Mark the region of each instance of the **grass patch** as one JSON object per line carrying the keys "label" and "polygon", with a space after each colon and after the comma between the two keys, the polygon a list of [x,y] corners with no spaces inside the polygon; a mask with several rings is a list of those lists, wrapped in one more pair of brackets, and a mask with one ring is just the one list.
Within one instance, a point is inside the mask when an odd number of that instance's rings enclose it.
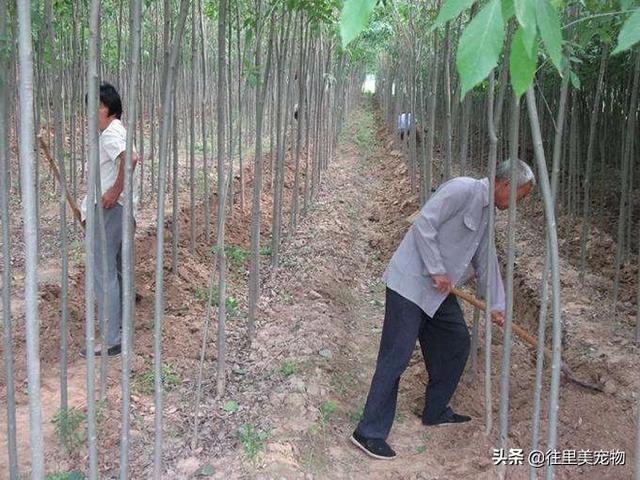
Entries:
{"label": "grass patch", "polygon": [[300,372],[300,370],[299,366],[293,363],[294,362],[284,361],[281,365],[279,371],[281,375],[285,378],[287,378]]}
{"label": "grass patch", "polygon": [[[227,315],[231,317],[235,317],[237,313],[239,305],[239,299],[233,296],[228,296],[225,300],[225,306]],[[206,305],[207,299],[209,296],[209,288],[201,287],[197,287],[194,292],[194,295],[197,301]],[[219,307],[219,291],[217,287],[214,287],[210,300],[210,306]]]}
{"label": "grass patch", "polygon": [[81,472],[77,471],[70,471],[68,472],[54,472],[50,473],[45,476],[45,480],[83,480],[87,477]]}
{"label": "grass patch", "polygon": [[250,251],[239,246],[231,245],[225,247],[225,254],[227,258],[230,262],[236,266],[243,266],[248,258],[250,257]]}
{"label": "grass patch", "polygon": [[332,401],[326,401],[321,404],[320,409],[320,423],[323,427],[327,425],[331,417],[335,415],[338,411],[338,406]]}
{"label": "grass patch", "polygon": [[[151,366],[141,375],[135,377],[132,383],[133,389],[142,394],[147,395],[153,394],[155,390],[155,378],[153,366]],[[161,379],[164,390],[170,390],[177,386],[180,380],[170,364],[161,364]]]}
{"label": "grass patch", "polygon": [[362,404],[349,411],[349,415],[348,413],[350,419],[353,423],[357,423],[362,419],[364,411],[364,404]]}

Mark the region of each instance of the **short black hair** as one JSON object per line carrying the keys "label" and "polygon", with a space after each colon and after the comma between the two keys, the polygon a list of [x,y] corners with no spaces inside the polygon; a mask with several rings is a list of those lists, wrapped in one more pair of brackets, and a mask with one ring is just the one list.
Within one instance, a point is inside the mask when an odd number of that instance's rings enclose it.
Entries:
{"label": "short black hair", "polygon": [[108,108],[108,112],[109,116],[115,115],[116,119],[121,119],[122,111],[122,105],[121,98],[114,86],[105,82],[100,85],[100,102]]}

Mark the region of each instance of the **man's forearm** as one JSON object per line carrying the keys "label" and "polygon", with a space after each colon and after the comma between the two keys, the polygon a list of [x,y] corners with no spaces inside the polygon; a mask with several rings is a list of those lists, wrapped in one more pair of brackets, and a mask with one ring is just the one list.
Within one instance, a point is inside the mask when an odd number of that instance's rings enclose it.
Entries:
{"label": "man's forearm", "polygon": [[[123,152],[119,157],[119,167],[117,177],[112,187],[117,194],[121,194],[124,189],[125,160],[125,153]],[[132,165],[134,171],[138,160],[137,154],[133,153],[132,158]]]}

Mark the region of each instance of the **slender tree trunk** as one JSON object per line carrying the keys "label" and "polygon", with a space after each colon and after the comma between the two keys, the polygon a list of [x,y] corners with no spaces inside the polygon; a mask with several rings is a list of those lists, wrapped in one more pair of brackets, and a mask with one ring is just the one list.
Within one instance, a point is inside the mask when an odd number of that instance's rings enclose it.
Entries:
{"label": "slender tree trunk", "polygon": [[433,32],[433,61],[431,75],[431,90],[428,103],[427,118],[426,147],[426,156],[423,168],[423,190],[425,194],[424,202],[430,198],[433,179],[432,167],[433,161],[434,140],[435,132],[435,120],[437,100],[438,66],[438,57],[437,53],[438,43],[436,32]]}
{"label": "slender tree trunk", "polygon": [[[9,469],[8,473],[10,480],[18,480],[17,442],[16,437],[15,390],[13,367],[12,332],[11,299],[11,243],[9,206],[10,190],[9,131],[7,74],[11,50],[7,49],[0,53],[0,211],[2,226],[2,301],[3,323],[3,358],[5,370],[7,430],[7,446],[9,461]],[[7,0],[0,0],[0,38],[5,38],[7,34],[8,19]]]}
{"label": "slender tree trunk", "polygon": [[[495,196],[495,178],[497,158],[497,144],[498,140],[495,129],[494,95],[495,89],[495,74],[493,69],[489,75],[489,86],[487,102],[487,114],[489,145],[488,173],[489,183],[489,216],[488,220],[489,238],[487,253],[487,266],[492,264],[492,255],[495,250],[495,209],[493,208]],[[493,425],[491,372],[492,322],[490,308],[486,308],[484,317],[485,325],[485,376],[484,380],[485,392],[485,434],[489,436]],[[492,305],[492,288],[496,280],[493,276],[493,269],[488,268],[485,297],[486,305]]]}
{"label": "slender tree trunk", "polygon": [[443,181],[448,181],[451,176],[452,152],[452,129],[451,106],[451,89],[450,66],[450,49],[451,39],[450,22],[448,22],[446,27],[445,40],[444,57],[443,61],[444,71],[443,89],[444,93],[446,123],[445,121],[445,153],[444,176]]}
{"label": "slender tree trunk", "polygon": [[[509,199],[508,224],[507,266],[506,285],[506,315],[504,327],[502,365],[500,381],[500,448],[507,450],[509,403],[509,384],[512,336],[513,306],[514,301],[513,280],[515,261],[516,199],[518,184],[518,176],[519,166],[517,161],[518,157],[520,114],[520,105],[519,98],[514,95],[512,99],[512,109],[510,119],[511,123],[509,145],[510,151],[509,156],[511,160],[510,194]],[[501,479],[506,477],[506,464],[501,464],[499,471]]]}
{"label": "slender tree trunk", "polygon": [[196,209],[195,194],[195,130],[196,132],[195,117],[196,89],[196,73],[195,69],[196,57],[196,47],[195,43],[196,37],[196,2],[192,1],[191,26],[191,62],[190,85],[189,117],[190,161],[189,168],[190,190],[190,254],[195,255],[196,235],[196,220],[195,213]]}
{"label": "slender tree trunk", "polygon": [[[541,400],[544,360],[546,347],[545,343],[548,297],[548,283],[550,256],[550,251],[548,241],[546,247],[542,281],[541,301],[539,313],[538,328],[538,340],[536,366],[536,377],[534,389],[534,400],[532,426],[532,443],[531,450],[539,450]],[[556,194],[558,190],[559,169],[561,158],[562,142],[569,82],[569,75],[565,73],[562,81],[556,123],[556,132],[554,140],[552,167],[552,177],[551,186],[552,202],[555,206]],[[530,480],[537,479],[538,468],[531,464],[530,469]]]}
{"label": "slender tree trunk", "polygon": [[627,131],[630,136],[627,137],[626,147],[623,152],[622,158],[621,181],[622,184],[621,189],[619,213],[614,278],[613,291],[613,308],[615,312],[619,292],[620,273],[622,262],[626,212],[628,198],[627,193],[630,186],[628,179],[628,173],[630,169],[632,146],[636,129],[636,115],[630,112],[636,112],[638,104],[638,92],[640,76],[640,55],[636,55],[636,60],[634,69],[632,93],[629,105],[629,114],[627,120]]}
{"label": "slender tree trunk", "polygon": [[240,190],[240,208],[243,213],[245,210],[245,186],[244,167],[242,147],[243,141],[242,119],[243,115],[242,102],[243,104],[243,95],[242,95],[244,84],[242,80],[243,78],[243,73],[242,66],[245,59],[245,55],[241,54],[242,50],[241,39],[240,14],[240,2],[236,2],[236,37],[238,56],[237,60],[238,70],[238,77],[237,81],[238,87],[238,147]]}
{"label": "slender tree trunk", "polygon": [[[218,306],[218,347],[217,370],[217,397],[222,397],[225,391],[226,355],[226,307],[225,303],[226,295],[226,285],[225,281],[226,261],[224,247],[225,205],[226,194],[225,189],[225,127],[224,123],[226,118],[226,80],[225,76],[226,64],[225,52],[227,9],[227,0],[220,0],[218,15],[218,70],[217,99],[218,103],[217,114],[217,147],[218,169],[218,215],[217,238],[217,250],[219,278],[218,285],[219,289]],[[233,175],[233,171],[229,171],[229,175]]]}
{"label": "slender tree trunk", "polygon": [[166,65],[163,91],[161,124],[160,131],[158,200],[156,230],[156,261],[155,294],[154,337],[154,358],[155,416],[154,427],[155,431],[153,480],[160,480],[162,472],[162,401],[163,387],[161,373],[161,350],[162,322],[164,314],[164,297],[163,293],[164,272],[163,268],[164,244],[164,211],[166,188],[166,169],[168,153],[168,143],[171,109],[171,103],[176,65],[189,4],[189,0],[182,0],[180,4],[180,11],[171,49],[169,60]]}
{"label": "slender tree trunk", "polygon": [[[127,131],[125,162],[124,194],[125,200],[123,211],[122,268],[122,299],[123,303],[122,316],[122,424],[120,440],[120,480],[126,480],[129,476],[129,465],[130,391],[129,387],[130,367],[130,356],[132,352],[132,341],[134,310],[134,233],[133,204],[133,137],[137,113],[136,108],[136,100],[139,79],[141,34],[141,0],[132,0],[130,14],[132,24],[130,44],[130,82],[128,92],[128,118],[130,127]],[[144,141],[144,135],[140,134],[140,144]]]}
{"label": "slender tree trunk", "polygon": [[[559,399],[561,351],[561,311],[558,243],[555,216],[551,189],[547,171],[533,86],[526,91],[527,106],[539,179],[539,183],[544,204],[545,220],[548,238],[551,271],[552,287],[553,319],[551,387],[550,391],[547,450],[552,450],[556,448],[557,438],[557,426]],[[547,467],[546,474],[547,480],[553,479],[553,463]]]}
{"label": "slender tree trunk", "polygon": [[591,114],[587,152],[585,175],[583,181],[583,224],[581,240],[580,267],[579,278],[583,281],[586,268],[588,241],[590,235],[591,225],[591,206],[590,187],[591,181],[595,139],[598,116],[601,109],[601,99],[607,60],[608,56],[608,44],[604,43],[602,46],[601,58],[596,90]]}
{"label": "slender tree trunk", "polygon": [[251,240],[251,250],[249,292],[248,333],[248,337],[250,344],[255,336],[255,316],[259,297],[260,269],[260,220],[263,164],[262,151],[262,131],[267,90],[269,83],[275,27],[273,13],[270,22],[270,29],[266,65],[261,73],[262,60],[261,35],[263,24],[261,16],[261,0],[256,0],[257,24],[255,62],[254,66],[258,74],[259,81],[256,89],[255,120],[256,127],[255,146],[254,175],[252,201]]}
{"label": "slender tree trunk", "polygon": [[206,119],[208,115],[207,108],[208,91],[206,54],[204,32],[204,24],[202,8],[202,0],[199,0],[199,15],[200,19],[199,24],[201,41],[200,45],[201,57],[202,79],[201,116],[201,127],[203,147],[203,155],[204,199],[204,218],[205,240],[207,247],[211,242],[210,202],[209,171],[208,162],[208,143],[206,123]]}
{"label": "slender tree trunk", "polygon": [[275,176],[272,218],[272,236],[271,263],[272,267],[277,265],[279,258],[280,239],[282,218],[283,188],[284,176],[284,161],[286,122],[283,118],[284,103],[284,91],[287,74],[285,66],[288,52],[289,35],[292,18],[289,16],[284,33],[280,37],[277,62],[278,79],[276,97],[276,152],[274,166]]}
{"label": "slender tree trunk", "polygon": [[177,253],[180,231],[178,218],[179,200],[178,194],[179,182],[179,137],[178,133],[179,123],[179,110],[175,88],[172,95],[171,117],[172,145],[173,154],[172,171],[172,180],[171,184],[172,190],[172,233],[171,237],[172,241],[171,250],[172,253],[171,272],[175,274],[177,272],[178,252]]}
{"label": "slender tree trunk", "polygon": [[306,75],[307,59],[309,32],[308,26],[305,28],[306,19],[302,15],[300,19],[301,24],[300,31],[300,45],[298,71],[298,107],[296,113],[297,117],[296,140],[295,163],[294,181],[291,214],[289,228],[289,235],[293,235],[293,233],[297,227],[297,219],[299,207],[300,169],[300,158],[302,142],[303,122],[303,117],[302,113],[306,110]]}
{"label": "slender tree trunk", "polygon": [[95,341],[94,321],[95,317],[94,303],[95,239],[95,210],[94,205],[99,194],[95,189],[95,183],[99,166],[98,122],[97,111],[99,100],[98,56],[100,39],[99,34],[100,0],[91,0],[90,24],[89,57],[88,63],[87,80],[88,91],[87,102],[88,161],[86,229],[85,238],[86,251],[85,282],[85,291],[87,371],[87,433],[89,456],[89,480],[97,480],[98,476],[97,442],[95,396],[95,359],[94,355]]}

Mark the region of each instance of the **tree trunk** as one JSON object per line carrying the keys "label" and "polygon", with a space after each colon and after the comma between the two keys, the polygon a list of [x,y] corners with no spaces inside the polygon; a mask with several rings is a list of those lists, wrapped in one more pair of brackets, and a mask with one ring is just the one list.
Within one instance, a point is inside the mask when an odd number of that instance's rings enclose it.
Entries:
{"label": "tree trunk", "polygon": [[92,0],[90,18],[90,35],[88,57],[87,84],[88,88],[87,103],[88,160],[86,229],[85,237],[86,253],[85,280],[86,342],[87,383],[86,387],[87,397],[87,433],[89,456],[89,480],[97,480],[98,476],[97,442],[95,396],[94,385],[95,359],[94,355],[95,341],[94,322],[95,316],[94,305],[95,233],[95,211],[94,204],[99,193],[95,189],[95,183],[99,166],[98,124],[97,110],[99,101],[99,86],[98,65],[100,0]]}
{"label": "tree trunk", "polygon": [[[529,87],[526,93],[527,105],[534,149],[538,169],[539,183],[544,204],[545,222],[548,238],[552,285],[553,319],[551,387],[550,391],[547,450],[552,450],[556,448],[557,438],[557,427],[560,379],[561,347],[561,311],[559,259],[557,234],[553,201],[544,153],[533,87]],[[546,476],[548,480],[553,478],[553,463],[547,467]]]}
{"label": "tree trunk", "polygon": [[590,187],[591,181],[595,139],[598,115],[602,107],[601,100],[606,63],[608,56],[608,44],[604,43],[602,47],[601,58],[598,79],[591,114],[587,152],[585,175],[583,181],[583,224],[581,240],[580,267],[579,278],[583,282],[587,261],[587,256],[588,240],[590,236],[591,224],[591,206]]}
{"label": "tree trunk", "polygon": [[[133,180],[133,137],[137,115],[136,108],[136,99],[138,89],[141,35],[141,0],[133,0],[130,9],[130,17],[132,22],[130,58],[129,66],[130,72],[130,82],[128,90],[128,118],[130,127],[127,131],[125,162],[124,194],[122,252],[122,344],[122,424],[120,440],[120,480],[126,480],[129,476],[129,457],[130,397],[129,381],[130,377],[130,357],[132,353],[132,342],[134,311],[134,257]],[[141,133],[139,142],[143,144],[144,138]]]}
{"label": "tree trunk", "polygon": [[255,334],[255,316],[259,297],[260,269],[260,220],[262,185],[263,160],[262,155],[262,131],[267,90],[269,82],[275,29],[275,20],[272,13],[270,23],[270,30],[268,42],[268,50],[266,64],[261,75],[260,73],[262,65],[261,36],[263,25],[261,17],[261,0],[256,0],[257,23],[256,30],[256,47],[254,67],[258,73],[258,82],[256,90],[255,119],[256,128],[255,145],[254,175],[252,201],[251,238],[251,250],[249,292],[248,333],[249,344],[253,341]]}
{"label": "tree trunk", "polygon": [[[11,243],[9,201],[10,197],[10,187],[9,134],[7,126],[9,125],[7,75],[10,58],[10,49],[0,53],[0,211],[2,226],[2,301],[3,323],[3,358],[5,370],[7,426],[7,446],[9,461],[9,480],[18,480],[17,444],[16,437],[15,391],[13,367],[12,332],[11,301],[11,285],[12,281],[11,266]],[[8,22],[7,0],[0,0],[0,38],[6,38]]]}
{"label": "tree trunk", "polygon": [[[225,189],[225,133],[226,105],[226,83],[225,73],[226,65],[225,50],[226,32],[227,0],[220,0],[218,16],[218,70],[217,99],[218,103],[217,112],[217,148],[218,170],[218,214],[217,237],[217,252],[219,277],[218,284],[219,291],[218,302],[218,341],[217,376],[217,397],[222,397],[225,390],[226,352],[226,332],[225,328],[226,318],[226,288],[225,277],[226,263],[224,247],[225,205],[226,194]],[[228,175],[234,175],[231,170]]]}
{"label": "tree trunk", "polygon": [[[512,99],[512,109],[510,117],[511,122],[509,144],[511,164],[510,191],[508,217],[507,267],[506,284],[506,295],[505,322],[503,332],[503,345],[502,364],[500,380],[500,448],[507,449],[509,404],[509,380],[511,360],[512,329],[514,296],[513,289],[513,281],[515,262],[516,199],[518,184],[518,157],[520,114],[520,100],[514,95]],[[501,464],[499,469],[500,477],[505,479],[506,471],[506,464]]]}
{"label": "tree trunk", "polygon": [[[154,337],[154,379],[155,397],[154,401],[155,411],[154,427],[155,431],[153,480],[160,480],[162,473],[162,402],[163,386],[161,374],[161,348],[162,322],[164,314],[164,293],[163,289],[164,275],[164,212],[166,188],[166,170],[168,151],[169,128],[171,123],[171,103],[174,87],[175,70],[189,4],[188,0],[181,0],[179,17],[173,40],[169,61],[166,63],[162,103],[162,115],[160,119],[160,141],[158,169],[159,173],[156,231],[156,255]],[[168,10],[164,13],[169,14]]]}

